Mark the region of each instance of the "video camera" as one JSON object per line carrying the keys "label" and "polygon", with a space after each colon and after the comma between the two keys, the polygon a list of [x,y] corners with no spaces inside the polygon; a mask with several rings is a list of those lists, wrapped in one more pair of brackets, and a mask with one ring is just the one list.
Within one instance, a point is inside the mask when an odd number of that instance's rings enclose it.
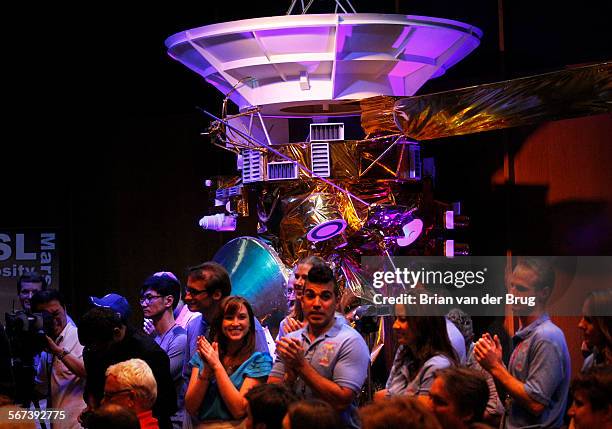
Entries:
{"label": "video camera", "polygon": [[13,358],[17,357],[26,360],[41,352],[47,344],[46,335],[52,335],[53,329],[53,318],[51,314],[46,312],[36,313],[27,313],[23,310],[5,314],[6,331],[12,350]]}
{"label": "video camera", "polygon": [[28,313],[24,311],[18,311],[5,314],[6,325],[4,330],[8,341],[8,354],[10,358],[10,364],[8,378],[12,386],[11,390],[16,403],[27,408],[34,399],[33,394],[34,378],[39,354],[47,345],[46,335],[51,335],[53,331],[53,317],[49,312],[35,313]]}

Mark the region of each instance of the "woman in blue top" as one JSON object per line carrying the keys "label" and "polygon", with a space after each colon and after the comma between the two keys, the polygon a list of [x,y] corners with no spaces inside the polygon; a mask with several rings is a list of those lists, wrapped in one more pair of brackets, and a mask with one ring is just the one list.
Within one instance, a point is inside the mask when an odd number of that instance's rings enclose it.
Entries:
{"label": "woman in blue top", "polygon": [[211,344],[201,335],[197,342],[197,351],[191,359],[193,369],[185,397],[185,406],[187,411],[201,422],[195,428],[232,428],[240,426],[247,412],[247,401],[244,396],[252,387],[265,382],[272,367],[272,358],[268,353],[254,352],[255,344],[255,333],[254,316],[251,306],[244,298],[236,296],[226,297],[221,306],[221,316],[213,322],[211,333],[215,341]]}
{"label": "woman in blue top", "polygon": [[[375,401],[399,395],[406,395],[427,398],[437,370],[457,365],[457,357],[448,337],[445,317],[426,315],[434,310],[434,306],[427,307],[419,303],[419,299],[417,294],[416,304],[395,305],[395,312],[396,316],[393,326],[399,346],[396,352],[392,368],[384,390],[375,393]],[[418,291],[422,294],[426,294],[426,291]]]}

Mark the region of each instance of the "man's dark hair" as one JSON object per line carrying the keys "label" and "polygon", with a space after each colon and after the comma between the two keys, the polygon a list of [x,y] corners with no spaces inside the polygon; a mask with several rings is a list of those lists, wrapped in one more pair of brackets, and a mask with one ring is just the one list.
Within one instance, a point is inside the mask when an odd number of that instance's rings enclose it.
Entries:
{"label": "man's dark hair", "polygon": [[585,394],[594,412],[601,411],[611,406],[612,396],[612,367],[608,366],[594,367],[594,368],[585,373],[578,374],[571,384],[571,392],[581,391]]}
{"label": "man's dark hair", "polygon": [[46,289],[34,293],[31,299],[31,307],[32,311],[36,311],[36,308],[40,305],[48,303],[54,300],[57,300],[61,306],[65,308],[65,302],[63,297],[61,293],[54,289]]}
{"label": "man's dark hair", "polygon": [[466,346],[466,350],[469,350],[474,338],[473,322],[471,316],[460,308],[453,308],[448,312],[446,316],[458,329],[461,333],[465,341]]}
{"label": "man's dark hair", "polygon": [[181,286],[178,280],[166,274],[162,274],[158,275],[153,275],[147,278],[144,282],[140,292],[141,297],[149,289],[154,291],[163,296],[171,295],[173,299],[172,309],[176,308],[180,299],[181,290]]}
{"label": "man's dark hair", "polygon": [[221,265],[215,262],[209,261],[188,269],[188,278],[195,280],[202,280],[206,282],[206,288],[211,294],[216,290],[220,290],[223,297],[229,296],[231,293],[231,282],[227,270]]}
{"label": "man's dark hair", "polygon": [[456,405],[456,409],[464,415],[462,416],[471,415],[470,423],[481,421],[483,417],[489,397],[489,388],[485,378],[480,371],[468,368],[452,367],[436,371],[436,378],[442,378],[445,389]]}
{"label": "man's dark hair", "polygon": [[322,265],[318,264],[312,266],[308,273],[308,282],[310,283],[319,284],[323,285],[332,282],[334,294],[337,298],[339,295],[339,291],[335,279],[333,272],[330,267],[326,265]]}
{"label": "man's dark hair", "polygon": [[109,308],[99,307],[94,307],[85,313],[81,319],[78,328],[78,332],[79,342],[85,346],[89,346],[97,342],[110,342],[113,338],[115,328],[120,328],[124,325],[119,314]]}
{"label": "man's dark hair", "polygon": [[25,273],[19,277],[17,284],[17,292],[21,294],[22,284],[23,282],[34,283],[41,283],[41,290],[45,290],[48,286],[45,276],[40,273],[35,271]]}
{"label": "man's dark hair", "polygon": [[256,386],[249,390],[245,396],[249,404],[254,427],[258,424],[264,424],[267,429],[281,429],[282,425],[282,421],[290,404],[298,400],[293,392],[284,384],[262,384]]}
{"label": "man's dark hair", "polygon": [[415,397],[401,396],[396,396],[392,398],[378,403],[372,403],[359,409],[359,414],[363,429],[441,429],[441,425],[431,411]]}
{"label": "man's dark hair", "polygon": [[140,423],[135,413],[129,409],[117,404],[110,403],[101,406],[90,415],[87,420],[87,425],[88,429],[105,429],[109,428],[118,429],[140,429]]}
{"label": "man's dark hair", "polygon": [[288,409],[287,415],[292,429],[332,429],[345,428],[338,414],[329,403],[318,399],[307,399],[292,403]]}

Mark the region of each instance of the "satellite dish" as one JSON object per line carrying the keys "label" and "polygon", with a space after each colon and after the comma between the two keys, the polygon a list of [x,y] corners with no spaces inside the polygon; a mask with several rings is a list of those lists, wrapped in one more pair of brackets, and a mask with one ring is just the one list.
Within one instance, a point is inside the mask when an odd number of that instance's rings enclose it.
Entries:
{"label": "satellite dish", "polygon": [[260,106],[262,115],[291,117],[310,116],[314,114],[333,115],[359,114],[358,100],[379,95],[402,96],[413,96],[428,80],[439,76],[479,46],[482,31],[472,25],[446,19],[418,16],[350,13],[346,14],[293,15],[257,18],[210,25],[183,31],[165,40],[169,55],[199,74],[236,104],[243,111],[253,106]]}

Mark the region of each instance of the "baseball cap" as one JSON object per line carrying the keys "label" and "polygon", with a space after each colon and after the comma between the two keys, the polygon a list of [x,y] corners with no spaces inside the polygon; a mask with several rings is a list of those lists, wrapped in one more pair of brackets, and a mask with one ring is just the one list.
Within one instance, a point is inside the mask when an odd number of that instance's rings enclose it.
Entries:
{"label": "baseball cap", "polygon": [[157,272],[147,278],[144,282],[144,287],[145,289],[152,286],[159,286],[157,287],[173,285],[172,286],[178,285],[179,291],[181,286],[180,282],[174,274],[170,272]]}
{"label": "baseball cap", "polygon": [[127,321],[131,313],[131,307],[126,298],[120,295],[114,293],[110,293],[101,298],[90,296],[90,300],[93,305],[100,307],[109,308],[119,314],[123,321]]}
{"label": "baseball cap", "polygon": [[167,277],[172,279],[177,282],[178,282],[178,279],[177,278],[172,272],[168,271],[159,271],[161,272],[157,272],[152,275],[154,277]]}

